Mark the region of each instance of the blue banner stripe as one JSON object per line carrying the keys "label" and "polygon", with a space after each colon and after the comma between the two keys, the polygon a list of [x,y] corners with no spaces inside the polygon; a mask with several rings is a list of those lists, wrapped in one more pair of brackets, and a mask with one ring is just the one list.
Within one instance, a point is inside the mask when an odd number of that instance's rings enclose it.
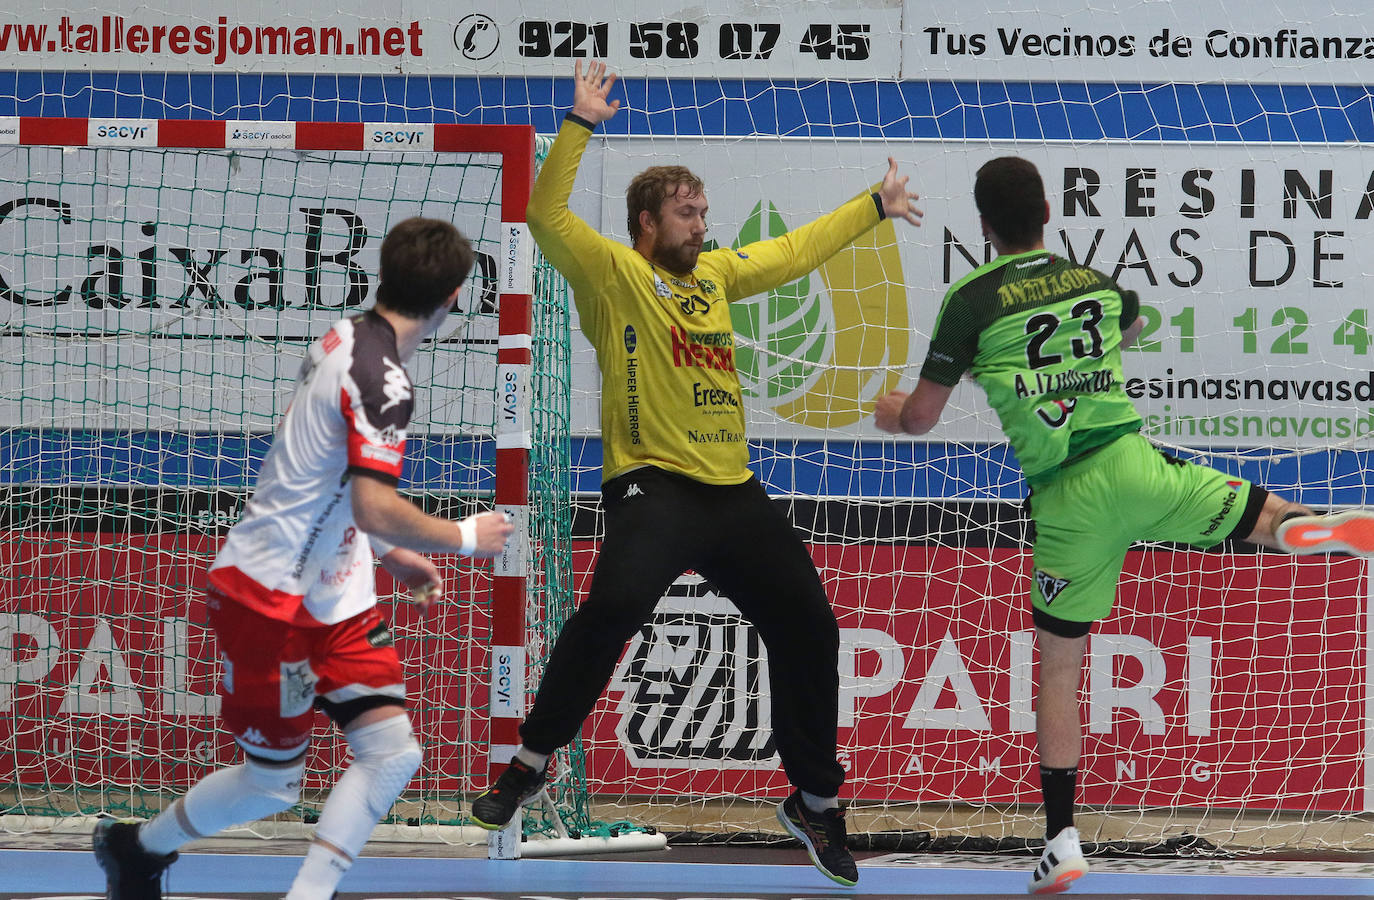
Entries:
{"label": "blue banner stripe", "polygon": [[[752,468],[773,494],[819,497],[1020,501],[1026,490],[1008,445],[897,441],[876,442],[771,440],[751,442]],[[248,490],[272,439],[270,434],[242,434],[17,430],[0,433],[0,485],[104,485],[148,488]],[[1374,466],[1374,450],[1317,450],[1297,456],[1254,450],[1181,455],[1252,481],[1315,507],[1374,504],[1364,477]],[[420,435],[409,438],[404,489],[487,494],[492,490],[492,441],[480,438]],[[595,438],[574,438],[571,447],[573,492],[594,493],[600,491],[601,442]]]}
{"label": "blue banner stripe", "polygon": [[[661,79],[627,78],[616,86],[626,106],[604,129],[612,134],[837,137],[979,139],[1337,142],[1374,140],[1374,105],[1369,87],[1354,85],[1291,85],[929,81],[876,82]],[[570,78],[209,74],[50,72],[0,72],[0,115],[90,117],[260,119],[264,120],[504,123],[533,124],[540,133],[553,133],[572,100]]]}

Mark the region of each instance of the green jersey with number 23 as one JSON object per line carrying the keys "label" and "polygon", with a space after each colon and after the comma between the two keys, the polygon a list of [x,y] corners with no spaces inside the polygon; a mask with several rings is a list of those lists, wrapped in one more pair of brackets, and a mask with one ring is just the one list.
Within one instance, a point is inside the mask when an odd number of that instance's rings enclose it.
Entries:
{"label": "green jersey with number 23", "polygon": [[967,370],[984,389],[1029,483],[1050,478],[1060,467],[1141,426],[1142,420],[1123,390],[1121,355],[1122,331],[1137,319],[1139,303],[1135,292],[1122,290],[1110,277],[1043,249],[998,257],[952,285],[941,307],[921,376],[952,387]]}

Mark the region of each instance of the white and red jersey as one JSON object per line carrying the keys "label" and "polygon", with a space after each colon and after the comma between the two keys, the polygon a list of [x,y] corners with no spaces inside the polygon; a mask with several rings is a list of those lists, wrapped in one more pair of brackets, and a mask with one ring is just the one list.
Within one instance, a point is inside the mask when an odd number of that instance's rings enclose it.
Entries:
{"label": "white and red jersey", "polygon": [[311,345],[299,372],[295,393],[264,460],[255,491],[209,570],[210,587],[269,617],[306,626],[337,623],[376,604],[373,553],[367,537],[355,524],[348,478],[357,473],[398,483],[402,468],[406,431],[413,409],[413,384],[400,362],[393,327],[377,313],[370,311],[336,323],[325,336]]}

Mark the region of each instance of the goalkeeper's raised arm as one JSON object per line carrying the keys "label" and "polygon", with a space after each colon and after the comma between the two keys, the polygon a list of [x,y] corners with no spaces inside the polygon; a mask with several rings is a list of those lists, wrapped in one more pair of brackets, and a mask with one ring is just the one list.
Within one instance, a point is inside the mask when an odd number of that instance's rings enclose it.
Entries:
{"label": "goalkeeper's raised arm", "polygon": [[575,101],[543,166],[532,190],[527,210],[527,220],[532,234],[550,263],[568,280],[576,295],[583,296],[598,290],[616,267],[616,255],[629,249],[604,237],[571,212],[568,203],[583,153],[594,128],[616,114],[620,100],[607,101],[607,95],[616,80],[615,74],[606,75],[604,63],[592,61],[585,74],[579,59],[575,67]]}
{"label": "goalkeeper's raised arm", "polygon": [[[627,223],[632,249],[604,236],[570,211],[568,204],[581,159],[594,128],[617,115],[621,101],[608,97],[617,79],[601,62],[591,61],[584,72],[580,59],[574,66],[574,102],[535,183],[527,211],[530,229],[550,263],[568,280],[578,298],[579,311],[595,297],[615,296],[614,282],[634,279],[637,261],[626,257],[631,250],[651,265],[682,276],[693,272],[701,262],[708,207],[703,180],[683,166],[653,166],[636,176],[627,189]],[[715,280],[728,300],[743,298],[779,287],[806,275],[886,217],[920,226],[923,213],[913,204],[919,195],[908,190],[909,177],[899,173],[896,159],[888,158],[888,168],[881,182],[827,214],[784,235],[738,248],[711,253],[706,278]]]}

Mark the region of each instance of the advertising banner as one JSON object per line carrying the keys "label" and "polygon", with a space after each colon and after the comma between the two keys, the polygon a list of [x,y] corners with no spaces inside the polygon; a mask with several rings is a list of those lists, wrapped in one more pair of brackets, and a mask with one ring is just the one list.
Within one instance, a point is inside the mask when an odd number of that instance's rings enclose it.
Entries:
{"label": "advertising banner", "polygon": [[550,0],[511,4],[479,0],[453,7],[426,0],[403,0],[380,9],[361,0],[339,0],[326,8],[292,11],[266,3],[198,3],[187,0],[105,3],[98,9],[16,0],[0,20],[0,67],[17,70],[292,73],[526,77],[567,74],[574,59],[602,59],[626,77],[872,80],[983,80],[995,82],[1058,82],[1068,73],[1078,80],[1098,82],[1190,82],[1365,84],[1374,72],[1374,32],[1360,0],[1266,0],[1245,5],[1243,18],[1229,0],[1204,0],[1190,4],[1090,3],[1084,0],[1050,0],[1032,5],[1002,0],[972,6],[899,0],[813,4],[711,0],[690,5],[612,0],[584,11]]}
{"label": "advertising banner", "polygon": [[[1228,569],[1219,555],[1132,551],[1114,616],[1093,629],[1083,684],[1085,737],[1080,796],[1083,803],[1359,811],[1364,802],[1366,571],[1360,559],[1313,560]],[[846,795],[861,801],[918,802],[944,800],[1039,803],[1032,700],[1033,631],[1026,605],[1026,557],[1021,551],[825,545],[812,547],[836,609],[841,634],[840,747],[847,774]],[[710,585],[690,574],[679,580],[626,651],[591,730],[589,774],[617,794],[728,793],[780,796],[789,790],[770,736],[769,678],[757,635]]]}
{"label": "advertising banner", "polygon": [[[573,209],[612,239],[624,241],[623,189],[636,172],[665,159],[678,160],[706,178],[711,246],[732,247],[781,235],[867,190],[881,178],[889,154],[911,178],[926,215],[921,229],[884,222],[809,275],[764,296],[734,299],[735,361],[753,438],[877,439],[870,410],[884,391],[914,385],[945,290],[993,254],[984,242],[970,190],[978,166],[997,155],[1025,154],[1043,173],[1051,206],[1046,247],[1102,271],[1141,296],[1144,332],[1125,357],[1125,390],[1137,403],[1152,438],[1181,447],[1356,447],[1374,431],[1374,356],[1361,247],[1373,237],[1374,157],[1363,145],[1293,145],[827,141],[604,138],[587,154],[581,181],[605,184],[604,194],[574,193]],[[159,151],[145,146],[157,120],[91,120],[93,139],[131,150],[23,148],[0,162],[0,321],[0,342],[15,344],[15,357],[72,371],[42,388],[71,426],[216,430],[220,422],[187,422],[186,409],[226,408],[234,428],[270,428],[282,398],[272,391],[225,392],[222,384],[249,378],[288,384],[294,365],[257,337],[306,343],[341,315],[372,303],[379,240],[393,222],[414,214],[449,218],[476,240],[476,266],[452,326],[417,362],[417,383],[446,385],[446,420],[429,426],[439,432],[492,416],[458,406],[492,403],[482,347],[494,336],[500,224],[493,202],[498,176],[494,169],[448,170],[443,156],[392,153],[301,154],[284,150]],[[978,388],[965,382],[935,436],[946,441],[1000,441],[1000,431]],[[580,336],[575,338],[573,428],[597,432],[599,380],[594,353]],[[0,402],[0,424],[25,424],[15,401]],[[3,396],[32,398],[33,386],[15,385]],[[405,140],[424,144],[424,129],[411,127]],[[375,128],[377,139],[397,139],[395,130]],[[106,379],[113,368],[141,377]],[[200,392],[217,403],[184,401]]]}
{"label": "advertising banner", "polygon": [[[236,432],[273,429],[308,343],[322,335],[334,321],[374,305],[380,242],[393,224],[417,214],[452,221],[474,242],[477,263],[448,326],[418,356],[410,371],[421,390],[448,388],[442,403],[422,403],[422,414],[436,417],[416,430],[452,431],[463,423],[494,421],[490,345],[495,337],[500,226],[498,158],[389,152],[399,133],[416,145],[432,140],[424,126],[364,128],[363,140],[381,152],[299,153],[293,150],[160,150],[144,147],[160,124],[154,120],[91,120],[90,137],[114,149],[25,147],[0,155],[0,355],[24,364],[0,367],[0,427],[32,426],[21,407],[42,399],[50,420],[72,428],[122,428]],[[290,128],[258,126],[254,140],[273,142]],[[34,382],[31,374],[41,366],[64,374]],[[232,146],[245,129],[229,127],[225,139]]]}
{"label": "advertising banner", "polygon": [[[1081,799],[1088,804],[1276,808],[1348,812],[1364,810],[1368,570],[1359,558],[1283,559],[1138,549],[1129,554],[1115,613],[1092,631],[1082,690],[1086,726]],[[13,540],[3,561],[17,583],[49,599],[40,611],[0,604],[0,741],[5,779],[39,783],[183,785],[234,754],[231,740],[218,728],[217,667],[198,592],[211,541],[183,536],[134,537],[123,550],[95,549],[91,534]],[[829,543],[810,547],[835,608],[841,632],[839,738],[849,798],[878,801],[1038,802],[1034,747],[1032,626],[1025,605],[1027,560],[1022,550]],[[679,579],[627,647],[608,689],[584,731],[592,793],[781,795],[787,789],[772,740],[767,657],[756,633],[712,586],[690,573]],[[423,777],[443,790],[460,790],[485,733],[487,655],[463,635],[486,633],[480,608],[463,600],[482,585],[464,578],[451,585],[445,611],[423,623],[404,606],[395,607],[398,650],[416,675],[408,685],[427,746],[434,746]],[[585,585],[597,545],[577,543],[575,581]],[[321,732],[322,772],[340,749]]]}
{"label": "advertising banner", "polygon": [[617,73],[658,77],[896,79],[902,56],[902,11],[901,2],[802,4],[711,0],[685,8],[680,4],[618,0],[577,10],[555,0],[530,0],[517,4],[480,0],[457,5],[407,0],[384,7],[358,0],[342,0],[325,8],[294,12],[266,3],[203,3],[190,0],[103,4],[100,10],[17,0],[0,19],[0,68],[55,69],[413,74],[421,75],[566,76],[574,59],[607,61]]}
{"label": "advertising banner", "polygon": [[[643,168],[670,158],[703,176],[710,208],[708,240],[726,248],[782,234],[834,208],[881,179],[890,155],[909,176],[926,216],[921,228],[886,222],[799,282],[733,305],[739,372],[753,436],[872,438],[871,405],[887,389],[914,385],[945,290],[995,254],[984,242],[971,190],[979,165],[1000,155],[1024,155],[1037,165],[1051,206],[1045,246],[1106,274],[1141,297],[1144,332],[1124,357],[1125,389],[1145,417],[1147,433],[1165,443],[1188,446],[1307,447],[1353,444],[1374,432],[1374,369],[1366,266],[1358,248],[1374,238],[1374,154],[1360,146],[1117,143],[1071,144],[909,141],[693,141],[607,138],[600,227],[624,241],[624,185]],[[1000,440],[1000,432],[978,389],[965,384],[956,390],[950,413],[932,436],[949,440]]]}
{"label": "advertising banner", "polygon": [[1364,84],[1374,75],[1374,24],[1361,0],[1259,0],[1241,5],[1229,0],[1200,0],[1188,3],[1092,3],[1087,0],[1041,0],[1033,4],[995,0],[975,5],[935,4],[904,0],[903,78],[974,79],[997,81],[1062,81],[1068,72],[1076,79],[1097,82],[1198,82]]}
{"label": "advertising banner", "polygon": [[[242,754],[218,720],[220,667],[205,605],[205,572],[220,540],[200,534],[66,533],[6,532],[0,555],[7,577],[0,598],[0,779],[9,784],[82,786],[106,791],[124,786],[178,793],[215,768],[234,763]],[[463,774],[473,771],[473,740],[485,737],[488,651],[469,637],[476,593],[487,596],[488,581],[448,569],[445,602],[427,619],[405,602],[384,608],[407,675],[409,702],[426,741],[445,748],[431,752],[423,778],[430,790],[459,791]],[[333,766],[347,761],[347,747],[321,713],[312,746],[308,790],[326,789],[335,780]],[[381,572],[377,589],[384,600],[394,596],[394,584]]]}

